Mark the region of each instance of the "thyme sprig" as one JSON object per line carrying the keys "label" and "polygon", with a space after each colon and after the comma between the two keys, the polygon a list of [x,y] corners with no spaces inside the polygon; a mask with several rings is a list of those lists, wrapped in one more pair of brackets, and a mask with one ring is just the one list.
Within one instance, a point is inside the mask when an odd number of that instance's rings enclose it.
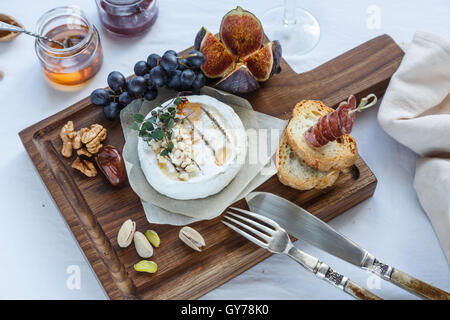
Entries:
{"label": "thyme sprig", "polygon": [[133,115],[134,121],[131,129],[137,131],[139,136],[150,145],[151,140],[160,141],[165,139],[168,143],[166,148],[161,151],[160,156],[167,156],[172,151],[174,146],[171,141],[173,132],[173,128],[179,121],[184,122],[184,118],[181,119],[176,117],[177,113],[176,107],[168,107],[173,104],[177,107],[181,103],[188,101],[185,97],[181,97],[177,96],[164,106],[157,104],[154,109],[160,109],[151,111],[151,117],[146,120],[144,114],[137,113]]}

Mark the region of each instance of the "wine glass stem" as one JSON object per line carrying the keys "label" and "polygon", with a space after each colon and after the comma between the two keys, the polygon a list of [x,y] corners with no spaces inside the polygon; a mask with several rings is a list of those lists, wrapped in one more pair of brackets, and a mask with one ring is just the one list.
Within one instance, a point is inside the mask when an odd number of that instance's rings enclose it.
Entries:
{"label": "wine glass stem", "polygon": [[283,24],[286,26],[290,26],[296,23],[295,16],[295,0],[284,0],[284,7]]}

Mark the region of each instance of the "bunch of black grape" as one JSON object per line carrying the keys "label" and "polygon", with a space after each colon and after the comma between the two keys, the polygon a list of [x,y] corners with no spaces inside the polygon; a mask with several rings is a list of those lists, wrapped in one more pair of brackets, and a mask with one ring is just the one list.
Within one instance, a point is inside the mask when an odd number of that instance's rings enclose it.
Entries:
{"label": "bunch of black grape", "polygon": [[178,56],[174,50],[169,50],[164,53],[162,57],[156,54],[150,54],[146,61],[138,61],[134,67],[134,72],[136,76],[127,82],[122,73],[114,71],[109,74],[107,80],[110,89],[96,89],[91,94],[91,102],[96,105],[104,107],[104,112],[107,119],[112,121],[117,119],[121,109],[126,106],[135,99],[142,98],[150,101],[156,99],[158,92],[158,88],[166,86],[171,89],[178,91],[191,91],[198,94],[200,88],[205,85],[205,77],[199,68],[205,62],[205,57],[202,52],[195,50],[183,56]]}

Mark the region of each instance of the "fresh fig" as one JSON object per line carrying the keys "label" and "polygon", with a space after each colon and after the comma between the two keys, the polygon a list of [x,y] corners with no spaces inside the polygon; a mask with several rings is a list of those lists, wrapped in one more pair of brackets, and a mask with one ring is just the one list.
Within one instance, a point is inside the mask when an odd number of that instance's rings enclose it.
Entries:
{"label": "fresh fig", "polygon": [[250,71],[254,76],[256,80],[262,82],[268,80],[272,75],[280,72],[281,54],[281,44],[276,40],[270,42],[265,45],[259,50],[245,59],[244,62]]}
{"label": "fresh fig", "polygon": [[236,68],[220,80],[215,86],[218,89],[232,93],[242,94],[254,91],[260,88],[259,84],[254,77],[247,67],[243,64],[238,64]]}
{"label": "fresh fig", "polygon": [[223,17],[220,28],[220,40],[216,37],[203,26],[197,34],[194,43],[195,49],[201,51],[205,56],[205,61],[201,67],[201,69],[205,76],[209,78],[223,78],[216,83],[216,88],[229,92],[242,94],[256,90],[260,87],[259,83],[268,80],[272,75],[280,72],[281,54],[282,52],[280,43],[276,40],[268,43],[262,47],[264,35],[263,29],[259,20],[251,13],[239,7],[230,11]]}
{"label": "fresh fig", "polygon": [[237,8],[230,11],[222,18],[220,29],[220,38],[227,49],[235,56],[244,59],[261,48],[264,34],[261,23],[256,16],[238,6]]}
{"label": "fresh fig", "polygon": [[233,69],[235,64],[233,56],[215,36],[204,27],[203,26],[197,34],[194,45],[195,49],[201,51],[205,56],[205,62],[202,64],[201,69],[205,75],[210,78],[218,78],[222,77],[228,73]]}

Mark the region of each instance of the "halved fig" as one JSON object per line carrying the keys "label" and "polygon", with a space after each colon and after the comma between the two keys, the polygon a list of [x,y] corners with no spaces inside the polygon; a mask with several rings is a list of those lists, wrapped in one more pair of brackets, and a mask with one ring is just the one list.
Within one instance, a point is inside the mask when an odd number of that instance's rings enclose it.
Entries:
{"label": "halved fig", "polygon": [[205,61],[201,67],[201,69],[205,75],[210,78],[217,78],[222,77],[228,73],[234,68],[235,64],[233,56],[215,36],[204,27],[202,27],[196,36],[194,45],[195,49],[201,51],[205,56]]}
{"label": "halved fig", "polygon": [[215,88],[234,93],[245,93],[257,90],[260,86],[258,81],[262,82],[268,80],[272,75],[281,71],[280,67],[281,59],[281,46],[279,42],[275,40],[262,47],[264,35],[263,29],[261,23],[251,12],[244,10],[240,6],[230,11],[222,18],[220,29],[220,40],[213,35],[204,27],[198,32],[194,43],[195,49],[200,51],[205,55],[206,59],[204,63],[200,68],[207,78],[221,78]]}
{"label": "halved fig", "polygon": [[254,91],[260,88],[259,84],[254,77],[247,67],[243,64],[238,64],[233,71],[232,71],[220,80],[215,86],[218,89],[232,93],[242,94]]}
{"label": "halved fig", "polygon": [[244,59],[248,56],[261,48],[264,34],[261,23],[256,16],[238,6],[237,8],[230,11],[223,17],[220,28],[220,38],[227,49],[235,56]]}
{"label": "halved fig", "polygon": [[261,81],[262,82],[268,80],[272,75],[280,72],[281,54],[281,44],[276,40],[268,43],[262,48],[258,51],[246,58],[244,62],[257,81]]}

